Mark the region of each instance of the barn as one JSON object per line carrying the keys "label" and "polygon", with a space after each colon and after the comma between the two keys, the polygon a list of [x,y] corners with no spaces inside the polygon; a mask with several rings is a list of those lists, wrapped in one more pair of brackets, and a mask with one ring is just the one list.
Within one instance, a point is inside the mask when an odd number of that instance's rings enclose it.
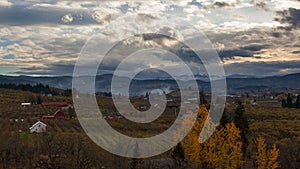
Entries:
{"label": "barn", "polygon": [[69,116],[64,114],[62,111],[59,110],[55,112],[53,116],[56,118],[59,118],[68,119],[71,117]]}
{"label": "barn", "polygon": [[62,111],[58,110],[52,115],[48,114],[49,115],[44,115],[43,114],[42,119],[70,119],[70,116],[64,114]]}

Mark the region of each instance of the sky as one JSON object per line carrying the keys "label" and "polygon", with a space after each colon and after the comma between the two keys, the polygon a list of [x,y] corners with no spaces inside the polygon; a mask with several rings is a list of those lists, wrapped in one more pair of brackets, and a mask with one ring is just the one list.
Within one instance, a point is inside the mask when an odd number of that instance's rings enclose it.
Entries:
{"label": "sky", "polygon": [[[223,64],[226,75],[270,76],[300,73],[300,0],[168,0],[128,0],[82,1],[81,0],[69,1],[43,0],[0,0],[0,74],[5,75],[53,76],[72,75],[74,65],[83,47],[89,38],[96,33],[104,36],[103,40],[108,42],[124,36],[124,34],[144,28],[147,23],[166,23],[178,20],[183,20],[191,24],[206,35],[218,52]],[[143,67],[153,68],[153,64],[145,58]],[[138,16],[131,20],[122,19],[132,15]],[[169,61],[164,65],[175,65]]]}

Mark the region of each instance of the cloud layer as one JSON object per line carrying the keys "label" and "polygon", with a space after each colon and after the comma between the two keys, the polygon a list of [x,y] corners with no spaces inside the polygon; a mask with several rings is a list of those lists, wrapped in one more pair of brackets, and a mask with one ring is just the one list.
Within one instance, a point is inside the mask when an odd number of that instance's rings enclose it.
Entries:
{"label": "cloud layer", "polygon": [[[300,10],[300,2],[296,0],[271,0],[267,1],[255,0],[229,0],[225,1],[219,0],[201,0],[127,1],[61,1],[49,0],[45,1],[37,0],[26,1],[20,0],[1,0],[0,5],[0,65],[12,68],[11,74],[46,75],[71,75],[74,64],[82,48],[88,39],[95,33],[102,34],[108,42],[126,35],[126,33],[142,29],[149,23],[159,23],[159,19],[167,24],[181,20],[191,23],[197,28],[206,34],[220,54],[228,74],[248,74],[262,76],[267,76],[277,74],[284,74],[300,72],[297,67],[300,60],[299,56]],[[133,21],[119,19],[131,15],[139,16]],[[0,73],[8,74],[6,70]],[[171,44],[171,40],[164,42]],[[119,20],[123,21],[115,24]],[[181,31],[190,31],[186,29]],[[148,32],[152,30],[144,30]]]}

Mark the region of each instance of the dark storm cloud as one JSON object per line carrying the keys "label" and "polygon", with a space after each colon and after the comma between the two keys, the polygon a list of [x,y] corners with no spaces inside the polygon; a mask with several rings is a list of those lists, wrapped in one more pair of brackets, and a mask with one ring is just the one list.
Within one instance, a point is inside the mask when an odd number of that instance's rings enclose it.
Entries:
{"label": "dark storm cloud", "polygon": [[300,9],[291,8],[287,9],[289,10],[279,11],[277,13],[280,17],[281,18],[276,18],[275,20],[288,25],[285,27],[279,27],[282,29],[290,30],[295,29],[299,29],[300,27]]}
{"label": "dark storm cloud", "polygon": [[266,49],[270,47],[270,45],[247,45],[249,46],[244,46],[239,48],[233,49],[226,49],[219,51],[219,55],[222,59],[225,58],[233,58],[234,56],[247,57],[254,57],[254,54],[259,54],[262,49]]}
{"label": "dark storm cloud", "polygon": [[282,34],[279,32],[271,32],[271,35],[274,37],[278,38],[282,37]]}
{"label": "dark storm cloud", "polygon": [[[37,9],[30,9],[25,6],[20,6],[16,5],[9,8],[4,7],[0,7],[0,21],[1,25],[11,25],[15,26],[16,24],[17,26],[24,25],[41,25],[46,24],[44,25],[51,24],[71,24],[78,25],[95,24],[97,23],[88,12],[84,11],[78,11],[62,9],[49,9],[45,10]],[[62,17],[69,14],[72,16],[72,21],[68,23],[66,23],[62,22]]]}
{"label": "dark storm cloud", "polygon": [[300,54],[300,51],[293,51],[292,53],[296,54]]}
{"label": "dark storm cloud", "polygon": [[270,9],[267,7],[267,3],[263,2],[259,2],[255,4],[255,6],[263,10],[267,11]]}
{"label": "dark storm cloud", "polygon": [[252,45],[241,47],[242,50],[246,50],[254,52],[256,51],[260,51],[260,50],[269,48],[271,45],[265,44],[267,45],[256,45],[254,44]]}
{"label": "dark storm cloud", "polygon": [[[212,43],[216,43],[224,44],[225,50],[247,50],[253,51],[251,53],[265,49],[274,49],[286,47],[297,47],[299,43],[297,43],[299,40],[299,34],[295,31],[286,31],[281,29],[271,28],[258,28],[254,29],[249,29],[249,30],[232,33],[211,33],[207,34],[208,38],[210,39]],[[238,48],[235,46],[239,46]]]}
{"label": "dark storm cloud", "polygon": [[[39,67],[35,66],[26,68],[22,68],[18,71],[14,72],[14,74],[27,75],[34,75],[45,76],[43,75],[50,76],[72,76],[73,74],[74,69],[75,65],[75,61],[72,61],[68,62],[58,62],[47,64],[46,63],[43,67]],[[107,74],[111,74],[114,72],[113,71],[112,67],[101,67],[101,69],[98,69],[98,70],[97,74],[100,75]],[[77,64],[77,69],[79,69],[80,68],[82,72],[91,72],[89,71],[93,68],[89,65],[84,65],[78,66]]]}
{"label": "dark storm cloud", "polygon": [[227,3],[225,2],[224,2],[216,2],[215,1],[214,6],[222,8],[221,7],[231,6]]}
{"label": "dark storm cloud", "polygon": [[299,71],[300,63],[300,61],[291,61],[287,62],[251,62],[237,63],[226,65],[224,65],[224,67],[226,74],[236,74],[234,73],[240,74],[244,74],[256,76],[260,77],[265,76],[271,76],[284,74],[295,73]]}
{"label": "dark storm cloud", "polygon": [[233,58],[234,56],[249,57],[253,57],[253,53],[249,51],[245,50],[235,49],[231,49],[233,50],[222,50],[219,52],[219,56],[223,59],[224,58]]}
{"label": "dark storm cloud", "polygon": [[44,67],[38,67],[34,66],[34,67],[22,68],[18,71],[13,73],[19,74],[34,75],[65,75],[69,76],[73,74],[73,73],[75,62],[56,62],[58,63],[45,64]]}

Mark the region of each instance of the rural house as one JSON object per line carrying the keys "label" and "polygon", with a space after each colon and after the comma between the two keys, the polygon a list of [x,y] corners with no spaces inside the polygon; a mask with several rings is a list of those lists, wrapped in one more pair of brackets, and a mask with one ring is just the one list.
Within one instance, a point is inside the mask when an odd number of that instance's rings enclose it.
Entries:
{"label": "rural house", "polygon": [[28,129],[30,129],[30,133],[41,133],[46,132],[46,127],[48,126],[44,123],[40,121],[38,121],[38,122],[32,125],[33,126]]}

